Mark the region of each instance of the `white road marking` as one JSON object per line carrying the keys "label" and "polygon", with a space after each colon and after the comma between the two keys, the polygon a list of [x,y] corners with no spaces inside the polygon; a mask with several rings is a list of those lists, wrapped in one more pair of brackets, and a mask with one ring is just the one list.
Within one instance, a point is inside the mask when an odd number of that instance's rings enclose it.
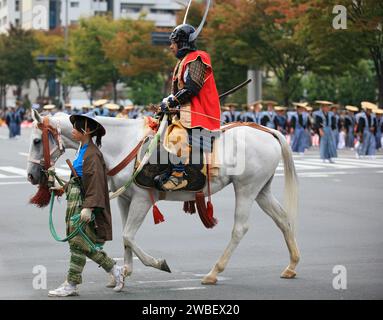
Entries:
{"label": "white road marking", "polygon": [[11,176],[0,174],[0,179],[21,179],[19,178],[25,179],[25,177],[19,176]]}
{"label": "white road marking", "polygon": [[176,288],[171,288],[168,290],[173,291],[182,291],[197,290],[203,290],[207,288],[202,286],[200,287],[192,287]]}
{"label": "white road marking", "polygon": [[348,159],[338,159],[343,163],[353,164],[359,167],[368,167],[372,168],[377,167],[383,167],[383,161],[367,161],[360,159],[361,160],[355,159],[356,160]]}
{"label": "white road marking", "polygon": [[2,171],[13,173],[18,175],[19,176],[23,177],[27,177],[27,171],[24,169],[14,167],[10,166],[1,166],[0,169]]}
{"label": "white road marking", "polygon": [[201,279],[172,279],[168,280],[149,280],[135,281],[140,284],[157,283],[177,282],[190,282],[201,281]]}
{"label": "white road marking", "polygon": [[29,157],[29,154],[28,153],[20,152],[19,151],[19,155],[27,157]]}
{"label": "white road marking", "polygon": [[311,163],[320,165],[321,163],[324,167],[325,164],[328,168],[331,168],[348,169],[355,168],[355,165],[346,165],[348,164],[343,165],[338,162],[338,164],[336,160],[335,159],[335,163],[323,163],[323,160],[319,159],[311,159],[306,163]]}
{"label": "white road marking", "polygon": [[30,183],[26,181],[24,182],[0,182],[0,186],[5,185],[19,185],[24,184],[28,184]]}

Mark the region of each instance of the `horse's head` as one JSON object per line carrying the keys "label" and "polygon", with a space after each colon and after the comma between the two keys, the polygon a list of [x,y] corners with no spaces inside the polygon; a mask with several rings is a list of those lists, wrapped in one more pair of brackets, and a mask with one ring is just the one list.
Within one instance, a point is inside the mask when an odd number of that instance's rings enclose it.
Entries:
{"label": "horse's head", "polygon": [[61,137],[61,130],[58,123],[54,123],[53,119],[47,116],[43,118],[36,110],[32,110],[32,115],[34,122],[31,138],[27,170],[28,181],[34,185],[39,184],[43,184],[46,180],[46,176],[44,173],[48,168],[54,165],[57,160],[64,152],[64,148]]}

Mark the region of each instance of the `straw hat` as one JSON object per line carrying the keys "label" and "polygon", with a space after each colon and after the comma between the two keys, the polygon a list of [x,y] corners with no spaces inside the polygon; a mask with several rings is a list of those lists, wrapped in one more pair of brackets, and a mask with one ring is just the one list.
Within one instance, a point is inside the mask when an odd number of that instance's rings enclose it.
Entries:
{"label": "straw hat", "polygon": [[371,110],[378,109],[378,106],[377,105],[370,102],[364,101],[362,102],[361,103],[362,109],[366,110],[367,109]]}
{"label": "straw hat", "polygon": [[238,103],[227,103],[223,106],[230,107],[228,108],[233,107],[237,108],[239,106]]}
{"label": "straw hat", "polygon": [[69,103],[68,103],[64,105],[65,108],[69,108],[72,109],[73,107],[73,105]]}
{"label": "straw hat", "polygon": [[305,107],[308,112],[312,112],[313,111],[313,107],[312,107],[308,105]]}
{"label": "straw hat", "polygon": [[277,106],[278,103],[275,101],[269,100],[267,100],[265,101],[262,102],[267,106],[270,105],[274,106]]}
{"label": "straw hat", "polygon": [[333,104],[332,106],[331,104],[331,109],[335,108],[338,109],[340,108],[340,105],[338,104]]}
{"label": "straw hat", "polygon": [[107,99],[101,99],[96,101],[92,104],[96,107],[99,107],[104,105],[109,102],[108,101]]}
{"label": "straw hat", "polygon": [[286,111],[287,109],[287,107],[281,106],[275,106],[274,109],[276,111]]}
{"label": "straw hat", "polygon": [[374,113],[378,115],[379,113],[379,115],[383,115],[383,109],[376,109],[375,108]]}
{"label": "straw hat", "polygon": [[99,130],[102,136],[103,136],[106,134],[106,130],[105,129],[96,119],[96,117],[93,112],[87,112],[89,113],[78,115],[71,115],[69,119],[72,124],[73,125],[74,125],[77,119],[84,118],[92,122],[96,125],[97,129],[95,130]]}
{"label": "straw hat", "polygon": [[254,107],[258,105],[258,106],[261,111],[263,109],[262,100],[257,100],[259,101],[256,101],[250,104],[249,107],[250,108],[256,108]]}
{"label": "straw hat", "polygon": [[347,110],[353,112],[358,112],[359,110],[359,108],[355,106],[348,105],[344,108]]}
{"label": "straw hat", "polygon": [[124,107],[124,109],[129,111],[134,109],[134,105],[128,105]]}
{"label": "straw hat", "polygon": [[317,104],[324,105],[333,105],[333,103],[329,101],[319,100],[314,102]]}
{"label": "straw hat", "polygon": [[54,110],[52,109],[56,108],[56,106],[51,104],[47,104],[49,105],[44,105],[43,108],[45,110]]}
{"label": "straw hat", "polygon": [[83,109],[94,109],[94,106],[92,105],[84,105],[80,108]]}
{"label": "straw hat", "polygon": [[119,110],[120,108],[120,106],[116,104],[110,103],[107,104],[106,103],[104,107],[109,110],[114,111]]}
{"label": "straw hat", "polygon": [[293,103],[293,105],[297,108],[299,107],[307,109],[308,104],[306,103],[308,102],[300,102],[298,103]]}

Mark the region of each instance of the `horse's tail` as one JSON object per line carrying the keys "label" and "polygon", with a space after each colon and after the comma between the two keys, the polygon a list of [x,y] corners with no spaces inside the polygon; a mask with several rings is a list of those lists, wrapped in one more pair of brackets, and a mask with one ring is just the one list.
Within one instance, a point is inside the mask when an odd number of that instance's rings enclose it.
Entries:
{"label": "horse's tail", "polygon": [[292,151],[286,139],[280,132],[276,130],[272,130],[275,136],[279,142],[281,146],[282,155],[284,166],[285,183],[284,194],[285,209],[290,222],[291,228],[295,233],[296,226],[296,222],[298,211],[298,180],[294,162],[293,159]]}

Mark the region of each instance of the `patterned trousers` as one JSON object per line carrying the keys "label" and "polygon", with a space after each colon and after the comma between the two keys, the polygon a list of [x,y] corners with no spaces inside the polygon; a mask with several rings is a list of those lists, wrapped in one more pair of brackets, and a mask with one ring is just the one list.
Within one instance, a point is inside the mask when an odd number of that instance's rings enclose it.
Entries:
{"label": "patterned trousers", "polygon": [[[89,245],[80,234],[69,240],[71,254],[69,270],[68,272],[67,281],[73,284],[82,284],[82,274],[86,261],[87,257],[95,262],[107,272],[111,271],[116,262],[107,255],[105,251],[99,250],[95,251],[91,249]],[[67,195],[66,225],[67,229],[67,235],[74,231],[75,227],[71,221],[72,216],[81,212],[82,206],[81,192],[79,182],[74,178],[72,178],[66,191]],[[85,233],[92,242],[96,243],[97,239],[95,227],[94,223],[92,222],[87,224],[84,229]]]}
{"label": "patterned trousers", "polygon": [[111,271],[116,262],[112,259],[108,257],[106,253],[102,251],[85,252],[75,247],[73,249],[71,246],[71,252],[70,265],[67,277],[67,281],[73,284],[82,284],[82,273],[86,263],[86,256],[90,259],[95,262],[107,272]]}

